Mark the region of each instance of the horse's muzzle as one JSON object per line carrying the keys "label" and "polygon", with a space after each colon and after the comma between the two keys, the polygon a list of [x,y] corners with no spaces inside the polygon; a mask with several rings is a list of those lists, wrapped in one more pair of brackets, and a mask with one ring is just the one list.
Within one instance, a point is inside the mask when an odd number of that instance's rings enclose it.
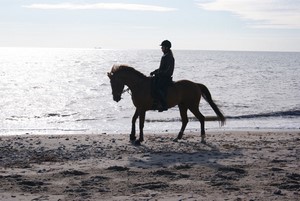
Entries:
{"label": "horse's muzzle", "polygon": [[121,96],[113,96],[113,100],[117,102],[119,102],[121,100]]}

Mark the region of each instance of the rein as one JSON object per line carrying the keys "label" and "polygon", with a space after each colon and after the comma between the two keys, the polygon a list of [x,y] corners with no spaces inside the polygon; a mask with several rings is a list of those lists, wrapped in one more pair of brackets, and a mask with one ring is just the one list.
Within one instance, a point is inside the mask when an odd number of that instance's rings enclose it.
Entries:
{"label": "rein", "polygon": [[128,92],[128,95],[129,93],[132,97],[132,93],[131,93],[129,88],[128,88],[124,90],[123,89],[122,94],[126,92]]}

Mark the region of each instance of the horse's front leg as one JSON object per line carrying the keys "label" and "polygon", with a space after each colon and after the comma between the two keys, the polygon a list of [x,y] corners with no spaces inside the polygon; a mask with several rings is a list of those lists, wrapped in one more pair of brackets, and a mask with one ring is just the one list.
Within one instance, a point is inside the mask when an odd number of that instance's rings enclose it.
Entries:
{"label": "horse's front leg", "polygon": [[145,113],[147,112],[143,111],[140,111],[139,114],[139,127],[140,133],[139,138],[136,142],[135,141],[136,145],[140,145],[140,143],[144,141],[143,131],[145,118]]}
{"label": "horse's front leg", "polygon": [[130,141],[135,141],[136,139],[136,135],[135,137],[136,132],[135,125],[137,119],[139,115],[137,109],[136,110],[132,118],[132,125],[130,137]]}

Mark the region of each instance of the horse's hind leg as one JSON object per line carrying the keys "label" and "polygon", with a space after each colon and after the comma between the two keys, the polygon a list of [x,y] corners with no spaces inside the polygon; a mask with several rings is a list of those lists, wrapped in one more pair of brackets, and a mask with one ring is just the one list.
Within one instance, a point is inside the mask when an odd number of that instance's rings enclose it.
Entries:
{"label": "horse's hind leg", "polygon": [[206,137],[205,134],[205,118],[200,112],[198,106],[196,107],[190,108],[190,110],[200,122],[201,126],[201,143],[206,143],[205,138]]}
{"label": "horse's hind leg", "polygon": [[135,133],[136,134],[135,124],[138,117],[139,116],[138,113],[137,108],[132,118],[132,127],[130,137],[130,141],[135,141],[136,139]]}
{"label": "horse's hind leg", "polygon": [[179,133],[177,137],[174,141],[177,141],[178,139],[182,139],[184,132],[185,129],[188,122],[187,112],[187,108],[184,105],[180,104],[179,103],[179,108],[182,122],[182,126]]}

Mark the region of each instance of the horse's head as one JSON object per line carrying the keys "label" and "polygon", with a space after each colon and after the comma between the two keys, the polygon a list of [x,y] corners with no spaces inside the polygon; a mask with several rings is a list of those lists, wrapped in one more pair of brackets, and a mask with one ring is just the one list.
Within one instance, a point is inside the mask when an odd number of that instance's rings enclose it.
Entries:
{"label": "horse's head", "polygon": [[121,96],[123,92],[124,88],[124,84],[116,74],[112,72],[111,72],[107,73],[107,74],[110,79],[111,86],[112,90],[113,100],[117,102],[119,102],[121,100]]}

